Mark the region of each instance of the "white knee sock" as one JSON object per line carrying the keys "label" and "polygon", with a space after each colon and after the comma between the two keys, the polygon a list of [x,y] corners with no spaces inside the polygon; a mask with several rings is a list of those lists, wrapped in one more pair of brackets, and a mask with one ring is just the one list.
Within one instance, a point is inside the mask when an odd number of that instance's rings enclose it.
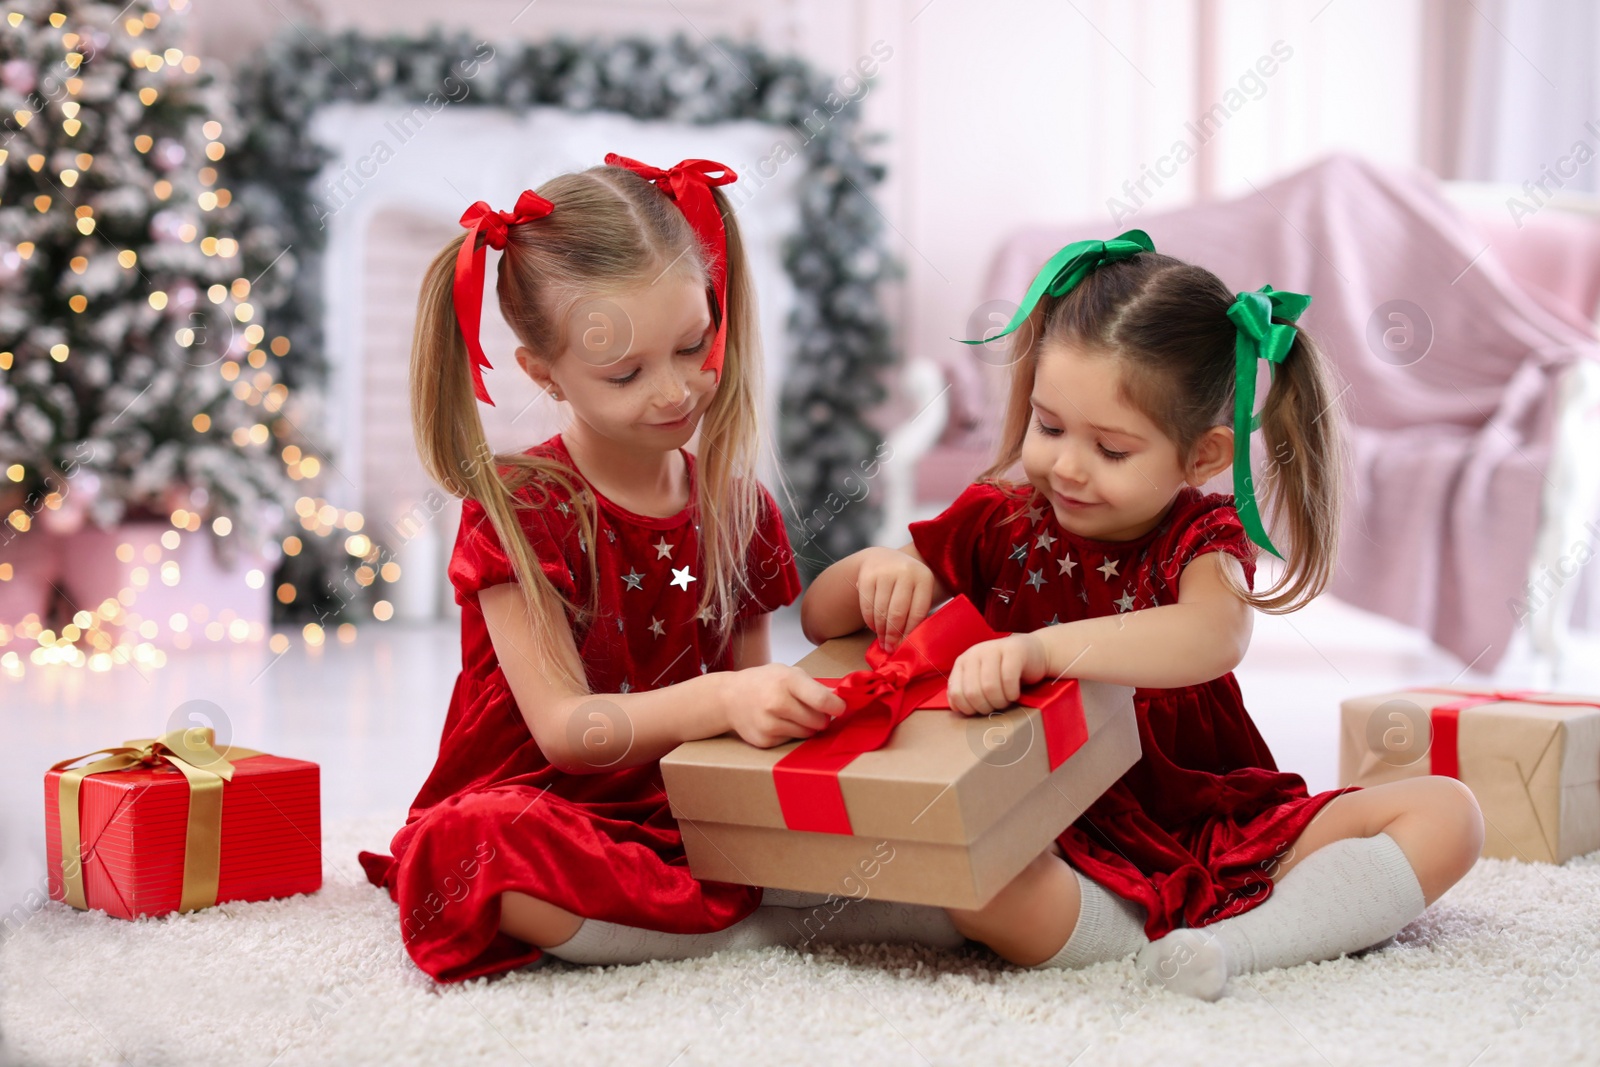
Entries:
{"label": "white knee sock", "polygon": [[745,919],[723,930],[702,934],[675,934],[587,919],[569,940],[544,951],[571,964],[620,964],[699,957],[719,951],[784,945],[825,944],[919,944],[939,948],[960,948],[966,941],[942,908],[819,894],[787,893],[767,889],[764,900],[791,900],[803,907],[764,903]]}
{"label": "white knee sock", "polygon": [[[781,894],[769,889],[765,894],[763,908],[785,917],[796,934],[791,944],[912,944],[944,949],[962,948],[967,939],[957,929],[945,910],[939,907],[844,896],[822,897],[814,903],[802,898],[820,896],[812,894]],[[796,899],[811,905],[792,907],[764,903],[783,899]]]}
{"label": "white knee sock", "polygon": [[1078,919],[1068,940],[1051,958],[1031,966],[1038,968],[1056,967],[1075,968],[1103,961],[1125,959],[1150,943],[1144,933],[1145,909],[1138,904],[1120,897],[1074,868],[1080,892],[1080,907]]}
{"label": "white knee sock", "polygon": [[569,940],[543,951],[568,962],[582,964],[629,964],[657,960],[676,960],[704,956],[719,951],[765,947],[792,942],[793,935],[786,918],[777,913],[788,909],[759,908],[744,919],[722,930],[699,934],[685,934],[662,932],[586,918]]}
{"label": "white knee sock", "polygon": [[1277,883],[1267,901],[1250,911],[1205,927],[1176,930],[1139,952],[1139,965],[1149,978],[1171,990],[1210,1000],[1218,998],[1230,976],[1313,961],[1327,960],[1377,944],[1399,931],[1426,908],[1422,890],[1408,859],[1393,838],[1383,832],[1372,837],[1335,840],[1307,856]]}

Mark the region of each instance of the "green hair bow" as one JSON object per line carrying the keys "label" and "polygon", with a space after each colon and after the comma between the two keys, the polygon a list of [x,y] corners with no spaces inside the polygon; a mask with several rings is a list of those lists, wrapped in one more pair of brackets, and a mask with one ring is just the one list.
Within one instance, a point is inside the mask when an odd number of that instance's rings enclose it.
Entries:
{"label": "green hair bow", "polygon": [[[1228,318],[1236,325],[1233,478],[1236,509],[1250,539],[1281,559],[1281,555],[1265,532],[1254,491],[1249,448],[1250,434],[1261,428],[1259,416],[1254,414],[1257,359],[1267,359],[1271,378],[1274,382],[1276,365],[1283,362],[1292,347],[1297,331],[1293,324],[1311,303],[1311,296],[1274,290],[1268,284],[1255,291],[1239,293],[1227,311]],[[1288,322],[1273,323],[1275,317]]]}
{"label": "green hair bow", "polygon": [[1153,241],[1143,230],[1128,230],[1109,241],[1088,240],[1071,243],[1056,252],[1038,272],[1029,287],[1021,304],[1008,324],[995,336],[978,339],[955,339],[967,344],[983,344],[1009,334],[1024,322],[1046,292],[1053,297],[1060,297],[1076,286],[1089,272],[1103,264],[1129,258],[1140,252],[1154,252]]}

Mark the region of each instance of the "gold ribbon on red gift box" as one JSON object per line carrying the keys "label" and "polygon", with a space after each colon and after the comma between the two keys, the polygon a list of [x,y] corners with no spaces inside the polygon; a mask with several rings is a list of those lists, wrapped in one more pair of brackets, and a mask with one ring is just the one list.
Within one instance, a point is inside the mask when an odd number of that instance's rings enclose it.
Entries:
{"label": "gold ribbon on red gift box", "polygon": [[[916,709],[948,709],[947,676],[957,657],[974,644],[1010,635],[992,629],[967,597],[961,594],[924,619],[892,653],[886,652],[875,639],[865,653],[869,667],[838,679],[818,678],[845,700],[847,707],[830,725],[781,758],[773,767],[774,786],[787,829],[843,834],[853,833],[839,781],[839,772],[861,754],[883,747],[897,725]],[[1085,716],[1078,679],[1066,677],[1025,686],[1017,703],[1040,710],[1049,768],[1053,771],[1088,740]]]}
{"label": "gold ribbon on red gift box", "polygon": [[1462,699],[1437,705],[1430,711],[1431,741],[1429,751],[1431,773],[1459,779],[1459,718],[1462,711],[1486,704],[1500,702],[1524,703],[1546,706],[1591,707],[1600,708],[1600,701],[1563,700],[1540,696],[1535,690],[1473,690],[1450,688],[1420,688],[1409,691],[1448,694]]}
{"label": "gold ribbon on red gift box", "polygon": [[[170,731],[156,738],[135,739],[58,762],[50,769],[62,772],[58,786],[61,859],[65,903],[84,911],[88,907],[83,883],[79,815],[79,792],[83,780],[91,775],[120,772],[167,761],[186,777],[190,791],[179,911],[188,911],[215,905],[219,881],[223,785],[233,777],[233,762],[265,754],[245,747],[226,746],[219,752],[210,726]],[[112,755],[83,767],[66,770],[74,762],[104,753]]]}

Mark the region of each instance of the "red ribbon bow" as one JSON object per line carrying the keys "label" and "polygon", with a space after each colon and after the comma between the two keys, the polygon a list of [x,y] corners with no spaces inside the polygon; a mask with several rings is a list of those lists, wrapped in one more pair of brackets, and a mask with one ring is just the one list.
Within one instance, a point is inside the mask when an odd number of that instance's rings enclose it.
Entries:
{"label": "red ribbon bow", "polygon": [[1487,690],[1424,688],[1411,691],[1449,694],[1461,698],[1435,706],[1429,715],[1433,734],[1429,749],[1430,769],[1433,774],[1459,778],[1459,718],[1462,711],[1494,702],[1514,702],[1550,706],[1600,707],[1600,702],[1589,700],[1566,700],[1554,699],[1531,690]]}
{"label": "red ribbon bow", "polygon": [[[862,753],[883,747],[900,721],[918,709],[948,709],[947,676],[957,657],[974,644],[1008,635],[991,629],[971,601],[962,594],[922,621],[892,653],[886,653],[876,639],[865,652],[870,669],[855,671],[841,679],[817,679],[825,684],[835,682],[834,690],[848,706],[834,722],[781,758],[773,767],[774,783],[786,827],[797,830],[849,834],[853,833],[837,773]],[[1019,699],[1020,704],[1041,709],[1049,770],[1054,770],[1088,739],[1079,683],[1074,677],[1027,685]]]}
{"label": "red ribbon bow", "polygon": [[737,174],[724,164],[702,159],[684,159],[670,169],[664,170],[615,153],[607,153],[604,162],[608,165],[623,167],[653,183],[679,207],[704,245],[711,250],[712,258],[709,268],[718,306],[718,323],[709,354],[700,369],[713,371],[719,382],[723,361],[727,326],[726,271],[726,231],[722,217],[709,188],[737,181]]}
{"label": "red ribbon bow", "polygon": [[[460,222],[468,231],[456,258],[453,291],[454,308],[468,352],[476,398],[493,406],[482,378],[482,369],[491,367],[481,347],[479,337],[485,275],[486,249],[492,247],[498,250],[505,247],[509,226],[545,217],[553,211],[553,204],[530,189],[522,192],[511,211],[495,211],[484,201],[476,201],[461,215]],[[476,239],[481,233],[485,239],[481,246]]]}

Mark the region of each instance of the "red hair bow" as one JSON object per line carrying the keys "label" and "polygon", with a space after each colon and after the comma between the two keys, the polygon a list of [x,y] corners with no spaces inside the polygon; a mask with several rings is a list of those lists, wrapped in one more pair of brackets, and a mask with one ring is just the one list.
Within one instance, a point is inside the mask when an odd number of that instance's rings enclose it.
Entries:
{"label": "red hair bow", "polygon": [[685,159],[666,171],[614,153],[607,153],[604,162],[608,165],[623,167],[653,183],[679,207],[703,243],[712,251],[712,261],[709,266],[718,306],[718,323],[709,354],[700,369],[713,371],[719,381],[723,362],[727,324],[726,232],[723,219],[709,188],[737,181],[737,174],[723,164],[703,159]]}
{"label": "red hair bow", "polygon": [[[523,190],[511,211],[495,211],[484,201],[476,201],[461,216],[460,223],[468,232],[460,247],[456,260],[453,289],[454,308],[468,352],[475,393],[478,399],[493,406],[482,378],[482,368],[492,368],[483,352],[479,338],[487,246],[502,250],[506,244],[509,226],[548,216],[554,204],[530,190]],[[481,233],[485,239],[481,246],[476,239]]]}

